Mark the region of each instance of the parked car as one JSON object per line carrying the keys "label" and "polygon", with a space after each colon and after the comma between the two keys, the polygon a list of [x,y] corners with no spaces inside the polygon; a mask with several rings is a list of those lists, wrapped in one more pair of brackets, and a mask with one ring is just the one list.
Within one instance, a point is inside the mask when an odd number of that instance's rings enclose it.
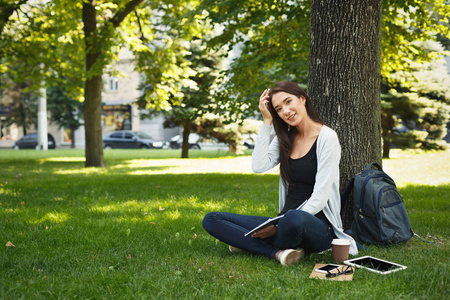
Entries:
{"label": "parked car", "polygon": [[[198,134],[192,133],[189,136],[189,148],[192,149],[201,149],[199,142],[199,141],[201,138]],[[170,139],[170,148],[173,149],[180,149],[182,146],[183,141],[183,137],[180,135],[176,135]]]}
{"label": "parked car", "polygon": [[[15,143],[13,147],[13,149],[17,150],[20,149],[36,149],[36,148],[38,144],[38,133],[34,132],[36,133],[33,133],[27,134],[17,141]],[[50,134],[48,134],[48,149],[55,149],[56,145],[54,137]]]}
{"label": "parked car", "polygon": [[[229,145],[222,143],[218,142],[214,139],[203,139],[199,134],[195,133],[190,133],[189,138],[189,149],[210,150],[229,150]],[[176,135],[170,139],[170,148],[175,149],[179,149],[182,147],[183,139],[182,135]]]}
{"label": "parked car", "polygon": [[257,135],[255,134],[243,134],[244,144],[244,146],[248,148],[249,149],[254,149],[255,145],[255,143]]}
{"label": "parked car", "polygon": [[145,133],[140,131],[113,131],[103,138],[104,148],[107,149],[119,148],[128,149],[168,149],[170,144],[166,141],[159,141],[154,139]]}

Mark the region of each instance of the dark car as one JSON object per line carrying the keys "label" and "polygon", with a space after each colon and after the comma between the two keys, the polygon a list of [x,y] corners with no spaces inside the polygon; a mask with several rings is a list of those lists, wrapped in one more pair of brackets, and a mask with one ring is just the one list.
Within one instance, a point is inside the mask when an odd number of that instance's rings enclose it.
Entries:
{"label": "dark car", "polygon": [[137,131],[113,131],[103,138],[104,148],[107,149],[119,148],[126,149],[165,149],[169,148],[169,143],[165,141],[158,141],[143,132]]}
{"label": "dark car", "polygon": [[254,134],[244,134],[243,136],[244,142],[244,146],[248,148],[249,149],[254,149],[255,145],[256,137],[258,135]]}
{"label": "dark car", "polygon": [[[29,133],[31,134],[27,134],[17,141],[15,143],[13,147],[13,149],[17,150],[20,149],[36,149],[36,148],[38,144],[38,134],[36,133]],[[55,149],[56,145],[54,137],[50,134],[48,134],[48,149]]]}

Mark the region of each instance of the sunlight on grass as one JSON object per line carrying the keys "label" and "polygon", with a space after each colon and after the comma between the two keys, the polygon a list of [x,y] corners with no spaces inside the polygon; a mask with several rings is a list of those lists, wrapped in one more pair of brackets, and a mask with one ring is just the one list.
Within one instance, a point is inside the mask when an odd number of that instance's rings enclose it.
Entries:
{"label": "sunlight on grass", "polygon": [[6,213],[10,213],[12,214],[17,213],[21,210],[17,208],[16,209],[10,208],[6,208],[2,210],[2,212]]}
{"label": "sunlight on grass", "polygon": [[404,151],[397,149],[393,149],[391,152],[391,158],[383,160],[383,168],[394,180],[398,186],[404,186],[410,184],[435,185],[450,184],[450,150],[435,152],[426,152],[414,150],[408,150]]}
{"label": "sunlight on grass", "polygon": [[98,206],[96,205],[90,208],[89,211],[94,212],[108,213],[108,212],[129,211],[137,211],[144,210],[145,208],[145,204],[141,202],[138,202],[134,200],[130,201],[128,201],[124,203],[111,204],[102,206]]}
{"label": "sunlight on grass", "polygon": [[35,224],[40,224],[45,222],[60,223],[67,221],[69,218],[68,214],[64,213],[53,212],[49,213],[48,213],[43,217],[39,219],[30,220],[30,223]]}
{"label": "sunlight on grass", "polygon": [[239,157],[237,158],[209,159],[166,159],[148,160],[140,159],[125,161],[126,164],[117,165],[110,168],[114,170],[126,169],[127,170],[125,174],[132,175],[170,174],[215,173],[234,173],[249,174],[253,173],[251,167],[251,157]]}
{"label": "sunlight on grass", "polygon": [[[392,158],[383,161],[385,170],[401,186],[400,191],[405,201],[413,230],[433,245],[414,239],[400,246],[386,247],[370,246],[370,250],[361,251],[360,255],[370,255],[407,265],[408,270],[381,277],[376,274],[362,270],[356,272],[353,280],[344,284],[336,282],[310,280],[309,276],[315,264],[333,262],[332,253],[308,254],[297,267],[285,268],[275,261],[261,257],[230,253],[227,246],[207,233],[201,225],[205,214],[212,211],[227,211],[235,213],[272,216],[277,214],[279,167],[263,174],[252,174],[250,157],[202,158],[176,159],[180,152],[150,151],[105,151],[109,157],[106,168],[82,168],[84,151],[6,152],[10,157],[7,161],[0,157],[0,233],[3,245],[10,241],[14,246],[0,247],[0,295],[5,299],[77,298],[110,299],[176,298],[203,299],[214,298],[246,299],[261,298],[295,299],[302,295],[307,298],[363,298],[369,295],[375,299],[401,298],[437,299],[446,298],[449,249],[448,203],[450,184],[429,185],[428,183],[449,183],[449,152],[421,152],[393,150]],[[203,156],[203,150],[194,153]]]}
{"label": "sunlight on grass", "polygon": [[0,188],[0,195],[7,196],[13,196],[17,194],[16,191],[10,189]]}
{"label": "sunlight on grass", "polygon": [[66,175],[87,174],[97,174],[95,173],[102,174],[106,174],[107,172],[107,170],[103,168],[83,168],[85,167],[77,169],[72,169],[58,170],[53,173],[57,174]]}
{"label": "sunlight on grass", "polygon": [[50,162],[85,162],[85,158],[83,157],[50,157],[48,158],[40,159],[37,161]]}
{"label": "sunlight on grass", "polygon": [[142,221],[142,218],[133,217],[127,216],[122,216],[114,219],[115,222],[120,223],[136,223]]}
{"label": "sunlight on grass", "polygon": [[270,210],[269,206],[262,204],[261,205],[253,206],[248,206],[238,207],[236,213],[243,214],[248,214],[248,211],[251,211],[253,215],[266,216],[268,212]]}
{"label": "sunlight on grass", "polygon": [[181,212],[180,214],[179,210],[174,210],[176,211],[171,211],[165,214],[165,218],[166,217],[171,220],[176,220],[180,218],[181,216]]}
{"label": "sunlight on grass", "polygon": [[223,210],[225,207],[225,205],[217,201],[198,202],[194,201],[192,202],[190,202],[189,205],[192,209],[193,208],[206,211],[216,211]]}

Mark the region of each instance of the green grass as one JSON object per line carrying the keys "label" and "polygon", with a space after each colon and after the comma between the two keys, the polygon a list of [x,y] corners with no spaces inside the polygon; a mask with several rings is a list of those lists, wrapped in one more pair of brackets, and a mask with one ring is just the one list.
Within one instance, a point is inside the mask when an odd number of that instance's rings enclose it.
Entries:
{"label": "green grass", "polygon": [[[252,214],[275,215],[277,210],[278,177],[276,171],[261,175],[251,174],[249,156],[236,157],[225,152],[190,151],[192,159],[180,160],[180,151],[104,151],[108,168],[84,168],[83,150],[35,151],[0,150],[0,279],[0,299],[114,299],[173,298],[284,299],[385,298],[444,299],[449,297],[449,210],[450,184],[448,170],[449,152],[422,153],[396,152],[395,158],[384,161],[385,169],[397,182],[404,197],[413,228],[419,235],[434,243],[430,244],[414,239],[405,244],[387,248],[372,246],[360,255],[370,255],[407,265],[406,270],[385,276],[358,269],[352,282],[334,282],[308,278],[315,264],[332,262],[332,253],[308,255],[297,267],[285,268],[275,261],[264,258],[229,253],[227,247],[207,234],[200,225],[204,214],[216,210]],[[16,247],[5,247],[9,240]],[[415,174],[415,169],[420,169],[422,174]]]}

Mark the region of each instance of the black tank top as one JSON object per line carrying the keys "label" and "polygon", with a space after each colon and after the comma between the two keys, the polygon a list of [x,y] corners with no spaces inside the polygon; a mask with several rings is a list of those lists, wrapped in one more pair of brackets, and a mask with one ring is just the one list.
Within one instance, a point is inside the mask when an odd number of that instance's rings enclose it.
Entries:
{"label": "black tank top", "polygon": [[[316,150],[317,138],[313,145],[307,154],[301,158],[295,159],[289,158],[289,169],[291,177],[291,185],[289,188],[285,204],[280,214],[284,214],[291,209],[296,209],[306,201],[312,194],[315,183],[315,179],[317,171],[317,157]],[[328,224],[330,224],[321,210],[315,216],[323,220]]]}

